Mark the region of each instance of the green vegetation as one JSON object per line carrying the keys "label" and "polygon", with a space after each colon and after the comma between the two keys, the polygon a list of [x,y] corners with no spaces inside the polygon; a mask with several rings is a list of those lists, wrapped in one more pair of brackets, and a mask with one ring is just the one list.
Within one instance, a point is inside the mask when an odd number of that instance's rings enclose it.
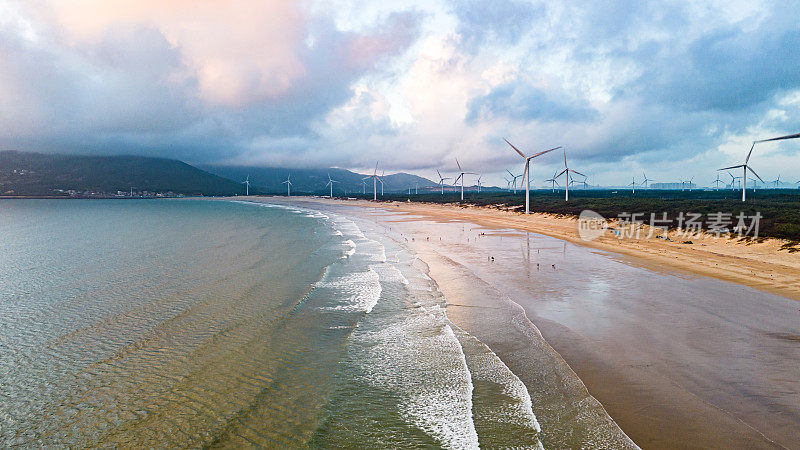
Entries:
{"label": "green vegetation", "polygon": [[[759,237],[775,237],[800,242],[800,190],[785,189],[749,191],[746,204],[741,202],[741,191],[670,191],[643,190],[631,195],[630,191],[616,190],[577,190],[570,190],[570,202],[564,202],[564,193],[538,190],[531,192],[531,211],[536,212],[576,216],[584,210],[592,210],[608,218],[615,218],[623,214],[640,213],[645,222],[649,222],[652,212],[660,219],[663,213],[667,213],[667,219],[676,220],[680,213],[698,213],[703,215],[703,223],[705,227],[708,214],[721,212],[731,214],[734,227],[741,212],[750,217],[760,212]],[[474,192],[465,193],[465,204],[496,207],[516,211],[524,211],[524,192],[519,192],[515,195],[507,191],[478,193]],[[460,203],[460,195],[455,193],[427,193],[418,195],[386,195],[380,200],[395,201],[411,201],[437,203]]]}
{"label": "green vegetation", "polygon": [[177,160],[136,156],[91,156],[57,155],[3,151],[0,155],[0,195],[11,196],[43,196],[64,195],[68,191],[107,193],[126,192],[132,189],[136,191],[167,192],[190,195],[225,195],[244,194],[244,185],[209,173]]}

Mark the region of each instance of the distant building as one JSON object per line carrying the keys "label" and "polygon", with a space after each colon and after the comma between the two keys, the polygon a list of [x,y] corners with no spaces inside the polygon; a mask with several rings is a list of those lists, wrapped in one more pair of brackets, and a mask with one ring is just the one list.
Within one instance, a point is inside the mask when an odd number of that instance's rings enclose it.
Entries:
{"label": "distant building", "polygon": [[683,183],[679,182],[667,182],[665,183],[652,183],[648,186],[652,189],[661,190],[676,190],[693,189],[697,189],[697,184],[688,182]]}

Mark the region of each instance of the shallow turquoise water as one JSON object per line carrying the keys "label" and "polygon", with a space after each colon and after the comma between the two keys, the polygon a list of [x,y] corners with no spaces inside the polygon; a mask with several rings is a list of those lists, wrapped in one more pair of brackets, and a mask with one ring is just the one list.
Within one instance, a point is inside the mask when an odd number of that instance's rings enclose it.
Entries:
{"label": "shallow turquoise water", "polygon": [[446,302],[421,262],[396,240],[337,215],[298,208],[203,200],[102,201],[12,200],[0,205],[0,445],[137,446],[360,446],[365,447],[432,446],[466,448],[500,440],[517,446],[536,447],[539,427],[525,386],[488,348],[450,323],[445,313]]}

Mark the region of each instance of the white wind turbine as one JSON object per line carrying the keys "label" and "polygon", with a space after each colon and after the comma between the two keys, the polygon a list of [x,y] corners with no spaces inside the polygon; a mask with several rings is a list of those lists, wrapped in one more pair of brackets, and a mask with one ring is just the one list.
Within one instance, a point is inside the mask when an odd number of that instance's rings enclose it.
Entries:
{"label": "white wind turbine", "polygon": [[644,179],[642,184],[646,190],[647,188],[648,190],[648,184],[650,181],[654,181],[654,180],[647,178],[645,173],[643,171],[643,177]]}
{"label": "white wind turbine", "polygon": [[559,178],[563,173],[565,176],[565,201],[568,201],[569,197],[569,184],[571,177],[570,173],[572,173],[586,177],[586,175],[576,171],[568,168],[568,166],[565,149],[564,150],[564,159],[565,169],[554,178]]}
{"label": "white wind turbine", "polygon": [[795,134],[782,136],[774,138],[753,141],[751,148],[745,160],[744,164],[723,168],[718,170],[724,170],[738,168],[742,168],[743,172],[742,181],[742,202],[746,201],[746,183],[747,179],[746,175],[748,170],[756,176],[759,180],[763,181],[759,175],[748,165],[751,156],[755,145],[759,143],[774,141],[800,138],[800,132]]}
{"label": "white wind turbine", "polygon": [[512,147],[517,153],[525,159],[525,167],[523,173],[523,178],[525,182],[526,192],[526,202],[525,213],[528,214],[529,212],[530,198],[529,194],[530,186],[530,163],[533,158],[540,156],[558,149],[563,147],[560,146],[534,154],[530,156],[527,156],[517,148],[513,145],[506,139],[504,139],[506,143]]}
{"label": "white wind turbine", "polygon": [[286,184],[287,186],[287,197],[290,196],[290,189],[292,184],[290,180],[290,174],[287,175],[287,180],[286,180],[280,184]]}
{"label": "white wind turbine", "polygon": [[740,179],[742,177],[739,177],[735,176],[728,171],[725,172],[731,177],[732,181],[731,182],[731,190],[735,190],[736,188],[736,181]]}
{"label": "white wind turbine", "polygon": [[776,190],[780,184],[781,180],[781,177],[779,173],[776,180],[771,181],[771,183],[774,183]]}
{"label": "white wind turbine", "polygon": [[334,197],[333,196],[332,194],[333,188],[333,184],[339,181],[333,180],[330,176],[330,174],[328,174],[329,181],[328,182],[326,185],[326,187],[330,187],[330,198]]}
{"label": "white wind turbine", "polygon": [[441,189],[441,193],[443,196],[444,190],[444,181],[451,179],[448,177],[442,177],[442,176],[438,169],[437,168],[437,173],[440,179],[439,181]]}
{"label": "white wind turbine", "polygon": [[632,183],[628,184],[628,186],[631,186],[632,190],[632,194],[635,194],[635,184],[636,186],[635,180],[635,176],[633,176],[632,179]]}
{"label": "white wind turbine", "polygon": [[693,181],[694,176],[693,176],[689,179],[691,180],[681,180],[681,189],[682,191],[685,190],[685,186],[688,185],[689,187],[690,192]]}
{"label": "white wind turbine", "polygon": [[724,183],[719,179],[719,173],[717,173],[717,178],[710,184],[714,185],[715,189],[718,190],[719,188],[719,184],[720,184]]}
{"label": "white wind turbine", "polygon": [[560,186],[557,181],[557,176],[555,172],[552,178],[544,181],[549,182],[551,182],[552,186],[552,191],[554,194],[555,190],[555,186],[558,185]]}
{"label": "white wind turbine", "polygon": [[245,184],[246,188],[246,195],[249,196],[249,188],[251,183],[249,179],[249,173],[244,181],[240,183],[243,184]]}
{"label": "white wind turbine", "polygon": [[482,192],[481,191],[481,181],[482,175],[479,175],[478,179],[477,177],[477,183],[478,193]]}
{"label": "white wind turbine", "polygon": [[477,173],[468,172],[464,172],[460,165],[460,164],[456,157],[456,160],[459,171],[459,175],[454,181],[453,185],[456,185],[459,181],[460,179],[461,183],[461,201],[465,200],[464,199],[464,179],[465,179],[464,175],[469,174],[475,174]]}
{"label": "white wind turbine", "polygon": [[515,175],[512,173],[507,169],[507,171],[512,178],[513,186],[513,193],[516,194],[517,180],[517,178],[524,176],[522,174],[518,175]]}
{"label": "white wind turbine", "polygon": [[379,179],[381,178],[377,176],[377,172],[378,162],[376,162],[376,165],[374,170],[373,175],[365,177],[361,180],[367,180],[371,178],[373,179],[373,200],[377,200],[377,181],[381,181],[381,185],[383,186],[383,182]]}

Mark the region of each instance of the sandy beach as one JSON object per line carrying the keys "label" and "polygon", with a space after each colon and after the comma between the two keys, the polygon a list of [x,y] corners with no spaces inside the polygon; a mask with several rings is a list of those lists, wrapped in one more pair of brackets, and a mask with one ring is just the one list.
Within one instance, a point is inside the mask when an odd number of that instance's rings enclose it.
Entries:
{"label": "sandy beach", "polygon": [[[534,214],[529,217],[490,209],[431,205],[298,198],[289,201],[368,219],[403,235],[449,300],[448,314],[454,322],[487,343],[526,384],[537,403],[536,384],[559,377],[553,374],[530,373],[526,361],[538,352],[509,327],[501,333],[474,326],[485,318],[499,328],[512,318],[495,318],[497,301],[515,304],[588,388],[587,402],[596,399],[629,437],[643,448],[792,448],[800,439],[800,387],[797,375],[800,359],[797,324],[800,319],[800,289],[796,274],[800,269],[800,255],[779,251],[780,241],[749,244],[705,237],[690,244],[652,240],[622,241],[608,235],[587,244],[578,237],[575,220]],[[265,198],[257,201],[287,201]]]}
{"label": "sandy beach", "polygon": [[[371,208],[390,208],[395,211],[417,214],[447,220],[453,219],[466,220],[479,225],[510,228],[534,232],[590,247],[637,258],[637,264],[652,264],[657,267],[667,267],[745,285],[794,299],[800,300],[800,252],[791,253],[780,248],[787,242],[775,239],[768,239],[761,242],[743,241],[706,234],[690,237],[692,244],[684,244],[682,239],[673,232],[669,234],[673,241],[658,239],[619,239],[609,230],[600,238],[587,242],[578,236],[577,218],[537,213],[526,215],[498,209],[472,206],[462,207],[454,205],[391,202],[381,203],[359,200],[344,201],[315,198],[315,202],[352,205]],[[641,237],[647,236],[650,231],[646,224],[641,231]]]}

